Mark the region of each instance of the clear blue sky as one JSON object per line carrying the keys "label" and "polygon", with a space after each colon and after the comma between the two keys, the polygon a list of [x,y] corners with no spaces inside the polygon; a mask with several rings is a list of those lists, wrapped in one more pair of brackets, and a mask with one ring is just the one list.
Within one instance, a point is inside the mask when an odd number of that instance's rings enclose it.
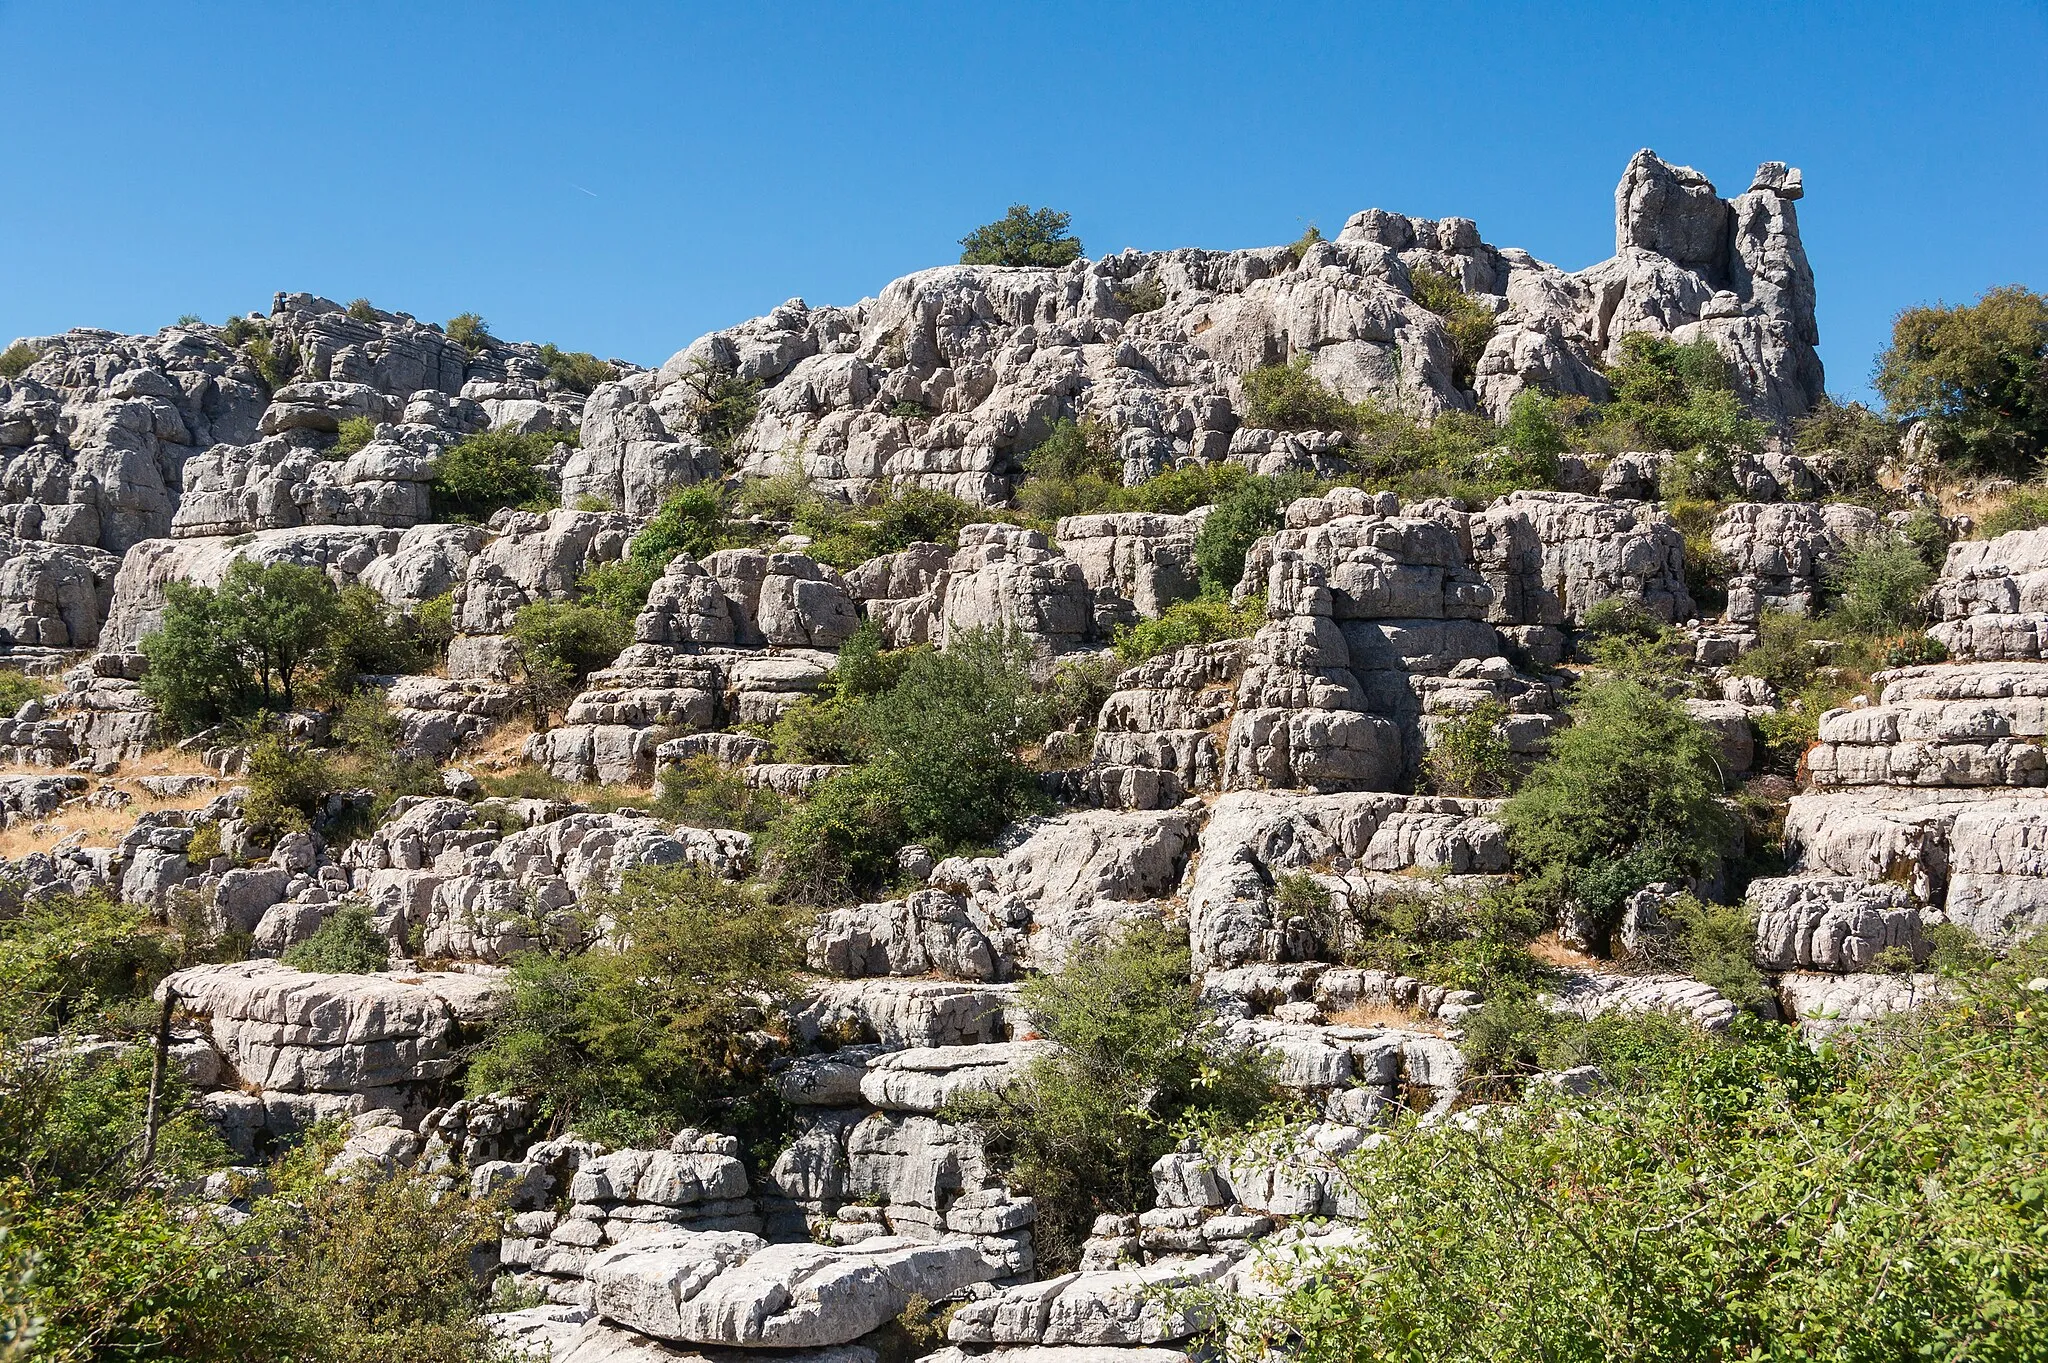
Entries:
{"label": "clear blue sky", "polygon": [[211,319],[267,305],[278,288],[359,297],[434,320],[474,309],[500,334],[656,364],[697,335],[793,298],[850,303],[905,272],[957,258],[957,238],[1018,200],[1068,209],[1091,255],[1133,247],[1239,247],[1293,239],[1311,221],[1332,232],[1362,207],[1475,218],[1486,238],[1577,269],[1612,252],[1612,188],[1630,153],[1646,145],[1739,193],[1759,160],[1784,158],[1805,170],[1801,223],[1817,275],[1830,390],[1860,394],[1896,310],[1924,300],[1964,301],[2000,282],[2048,288],[2048,9],[2034,4],[1211,4],[779,4],[131,3],[0,0],[6,114],[0,139],[0,338],[91,325],[145,332],[192,311]]}

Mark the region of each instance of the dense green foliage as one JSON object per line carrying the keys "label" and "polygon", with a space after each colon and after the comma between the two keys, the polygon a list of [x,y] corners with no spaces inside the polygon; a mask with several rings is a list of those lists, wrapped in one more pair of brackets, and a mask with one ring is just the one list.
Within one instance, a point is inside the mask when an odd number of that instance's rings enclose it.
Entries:
{"label": "dense green foliage", "polygon": [[48,683],[15,670],[0,668],[0,716],[11,717],[30,701],[39,701],[47,698],[52,689]]}
{"label": "dense green foliage", "polygon": [[1510,716],[1506,706],[1497,700],[1484,700],[1463,713],[1438,718],[1423,764],[1423,776],[1432,793],[1450,796],[1492,797],[1508,794],[1518,773],[1514,757],[1502,728]]}
{"label": "dense green foliage", "polygon": [[1151,1165],[1192,1128],[1223,1133],[1249,1124],[1278,1098],[1262,1055],[1228,1045],[1196,997],[1186,942],[1155,926],[1141,924],[1113,944],[1077,947],[1058,974],[1028,980],[1022,998],[1041,1034],[1062,1044],[1063,1051],[1033,1061],[1021,1082],[1006,1092],[962,1100],[951,1115],[978,1125],[1013,1189],[1038,1201],[1035,1245],[1044,1272],[1071,1269],[1095,1214],[1144,1210],[1152,1203]]}
{"label": "dense green foliage", "polygon": [[1457,280],[1439,272],[1419,267],[1411,270],[1412,293],[1416,301],[1442,319],[1454,350],[1453,380],[1459,388],[1469,388],[1479,359],[1497,327],[1494,312],[1463,291]]}
{"label": "dense green foliage", "polygon": [[1548,758],[1533,769],[1502,815],[1517,862],[1543,898],[1586,915],[1597,934],[1612,928],[1627,896],[1656,881],[1683,882],[1711,868],[1732,835],[1731,820],[1718,803],[1723,787],[1717,739],[1671,700],[1637,680],[1612,679],[1583,686],[1572,705],[1570,726],[1552,738]]}
{"label": "dense green foliage", "polygon": [[1404,1124],[1343,1163],[1365,1234],[1305,1263],[1288,1262],[1274,1297],[1219,1293],[1215,1302],[1234,1350],[1249,1355],[1277,1341],[1301,1363],[1376,1360],[1796,1358],[1800,1360],[2034,1359],[2048,1330],[2048,999],[2034,983],[2048,963],[2035,948],[1955,1005],[1877,1025],[1816,1054],[1792,1030],[1753,1022],[1718,1039],[1659,1018],[1564,1021],[1544,1064],[1600,1063],[1607,1088],[1586,1100],[1552,1097],[1489,1113],[1473,1126]]}
{"label": "dense green foliage", "polygon": [[1263,620],[1262,601],[1251,601],[1242,609],[1234,609],[1221,599],[1205,598],[1171,604],[1156,618],[1116,628],[1114,644],[1118,658],[1126,664],[1134,664],[1176,649],[1231,638],[1246,637],[1256,632]]}
{"label": "dense green foliage", "polygon": [[616,1143],[657,1138],[685,1125],[716,1120],[721,1130],[744,1129],[762,1120],[764,1054],[749,1033],[760,1025],[759,998],[784,992],[802,962],[803,918],[699,867],[643,866],[627,871],[616,894],[589,896],[579,915],[591,927],[606,920],[613,947],[594,943],[595,932],[568,932],[566,953],[524,952],[513,963],[511,1001],[472,1060],[467,1082],[473,1093],[510,1089],[533,1095],[559,1131],[573,1122],[580,1133]]}
{"label": "dense green foliage", "polygon": [[2026,477],[2048,450],[2048,297],[2014,285],[1989,290],[1974,305],[1911,308],[1896,317],[1891,347],[1880,356],[1873,383],[1895,419],[1923,421],[1933,451],[1940,460]]}
{"label": "dense green foliage", "polygon": [[1059,268],[1081,258],[1083,244],[1070,233],[1071,215],[1047,207],[1034,210],[1023,204],[1012,204],[1002,218],[979,227],[961,239],[963,265],[1025,266]]}
{"label": "dense green foliage", "polygon": [[1025,477],[1017,492],[1017,504],[1027,515],[1042,521],[1103,510],[1116,501],[1122,489],[1122,468],[1109,432],[1090,417],[1077,421],[1065,418],[1056,421],[1048,437],[1025,455],[1021,462]]}
{"label": "dense green foliage", "polygon": [[14,911],[0,916],[0,981],[4,981],[6,998],[0,1005],[0,1033],[38,1032],[68,1028],[118,1033],[132,1022],[130,1004],[145,997],[158,981],[181,963],[182,942],[153,922],[146,908],[122,904],[100,893],[51,895],[29,899]]}
{"label": "dense green foliage", "polygon": [[969,524],[1003,518],[946,493],[910,484],[894,486],[887,495],[872,503],[857,505],[825,497],[805,496],[794,516],[797,531],[813,538],[805,552],[819,562],[847,568],[881,555],[897,552],[921,542],[937,543],[948,548],[957,547],[960,531]]}
{"label": "dense green foliage", "polygon": [[1218,498],[1210,515],[1203,522],[1195,542],[1195,563],[1203,595],[1221,599],[1229,597],[1244,574],[1246,556],[1255,542],[1284,524],[1285,508],[1290,502],[1315,490],[1312,481],[1301,475],[1255,476],[1238,481]]}
{"label": "dense green foliage", "polygon": [[660,773],[654,812],[666,818],[700,827],[736,829],[757,834],[771,825],[783,812],[783,801],[774,791],[749,785],[739,769],[728,767],[708,755],[689,759]]}
{"label": "dense green foliage", "polygon": [[324,454],[330,459],[344,459],[365,447],[375,438],[376,423],[366,415],[343,419],[339,424],[335,442]]}
{"label": "dense green foliage", "polygon": [[616,380],[619,376],[616,367],[587,352],[566,352],[550,343],[539,346],[539,358],[546,367],[549,378],[570,391],[587,395],[599,384]]}
{"label": "dense green foliage", "polygon": [[515,433],[508,431],[488,431],[469,437],[447,451],[435,463],[430,493],[435,519],[460,523],[481,521],[504,507],[543,511],[555,504],[555,494],[541,464],[549,458],[556,444],[574,437],[564,432]]}
{"label": "dense green foliage", "polygon": [[39,352],[36,347],[25,341],[19,341],[0,352],[0,378],[11,379],[18,377],[38,358]]}
{"label": "dense green foliage", "polygon": [[1523,896],[1506,891],[1469,895],[1424,882],[1403,890],[1362,889],[1339,897],[1304,872],[1282,876],[1276,886],[1275,905],[1279,917],[1307,925],[1330,958],[1347,965],[1408,975],[1447,987],[1495,993],[1530,980],[1537,965],[1524,946],[1548,925]]}
{"label": "dense green foliage", "polygon": [[1794,423],[1796,446],[1801,454],[1816,455],[1830,452],[1844,457],[1851,485],[1867,485],[1875,482],[1878,471],[1898,455],[1900,431],[1897,423],[1887,420],[1858,401],[1844,402],[1824,395],[1807,415]]}
{"label": "dense green foliage", "polygon": [[[1636,447],[1696,452],[1721,461],[1735,451],[1760,449],[1764,425],[1746,413],[1734,388],[1734,368],[1705,337],[1687,344],[1644,333],[1632,333],[1622,339],[1622,358],[1607,370],[1613,398],[1601,411],[1601,423]],[[1707,495],[1708,487],[1694,487],[1689,495]]]}
{"label": "dense green foliage", "polygon": [[1850,544],[1824,575],[1825,587],[1836,596],[1834,615],[1851,630],[1864,634],[1892,634],[1926,625],[1927,615],[1922,599],[1937,574],[1914,543],[1881,530]]}
{"label": "dense green foliage", "polygon": [[1248,426],[1283,431],[1354,431],[1360,424],[1360,408],[1331,392],[1311,370],[1311,356],[1301,353],[1288,362],[1260,366],[1245,373],[1242,380]]}
{"label": "dense green foliage", "polygon": [[897,848],[914,841],[944,852],[979,846],[1013,819],[1042,807],[1043,799],[1036,776],[1016,755],[1018,747],[1044,733],[1049,724],[1045,698],[1033,683],[1028,649],[1011,636],[979,631],[952,640],[947,651],[911,650],[888,688],[862,697],[841,696],[838,710],[821,718],[834,727],[820,731],[860,766],[827,779],[804,803],[792,809],[775,829],[779,883],[784,894],[810,902],[829,902],[877,885],[890,875]]}
{"label": "dense green foliage", "polygon": [[480,353],[493,340],[482,316],[473,312],[463,312],[452,318],[445,324],[444,331],[449,339],[474,354]]}
{"label": "dense green foliage", "polygon": [[143,684],[173,730],[190,731],[256,709],[293,708],[303,670],[320,656],[330,640],[339,610],[338,593],[322,571],[293,564],[259,565],[247,559],[234,562],[218,590],[181,582],[168,583],[162,627],[144,638],[141,647],[151,664]]}
{"label": "dense green foliage", "polygon": [[287,950],[282,959],[284,964],[306,971],[335,974],[369,974],[389,969],[390,962],[390,943],[376,927],[368,909],[361,906],[344,906],[329,916],[311,936]]}

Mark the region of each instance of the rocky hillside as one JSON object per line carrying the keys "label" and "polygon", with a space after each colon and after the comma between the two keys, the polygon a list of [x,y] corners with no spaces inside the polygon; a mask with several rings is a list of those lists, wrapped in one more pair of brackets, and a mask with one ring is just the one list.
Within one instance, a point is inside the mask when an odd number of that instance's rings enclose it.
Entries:
{"label": "rocky hillside", "polygon": [[[792,301],[641,370],[294,293],[231,325],[25,338],[0,389],[0,659],[26,697],[0,725],[1,903],[14,923],[108,904],[183,953],[150,976],[193,1113],[248,1174],[177,1192],[226,1224],[262,1215],[262,1164],[311,1138],[336,1168],[425,1180],[497,1218],[477,1263],[501,1341],[557,1363],[692,1357],[735,1346],[787,1363],[871,1363],[904,1351],[1046,1363],[1184,1363],[1231,1299],[1270,1295],[1273,1255],[1354,1246],[1371,1222],[1342,1163],[1397,1130],[1453,1129],[1536,1091],[1597,1103],[1614,1078],[1501,1019],[1671,1017],[1687,1035],[1746,1037],[1767,1018],[1814,1043],[1953,994],[2048,921],[2048,530],[1971,541],[1969,521],[1793,431],[1824,394],[1796,171],[1771,161],[1736,198],[1644,150],[1616,187],[1614,257],[1572,274],[1483,239],[1473,221],[1358,212],[1334,239],[1239,251],[1128,252],[1057,269],[951,266],[915,273],[846,308]],[[1134,1194],[1067,1201],[988,1107],[1087,1053],[1044,989],[1130,968],[1130,942],[1170,943],[1191,1037],[1294,1119],[1260,1148],[1174,1131]],[[728,925],[769,909],[797,933],[792,961],[696,988],[734,999],[681,1074],[733,1077],[710,1097],[573,1107],[492,1039],[532,1023],[533,963],[652,950],[645,887],[686,868]],[[1665,497],[1693,450],[1569,444],[1498,496],[1402,496],[1365,469],[1372,424],[1260,426],[1260,376],[1286,374],[1333,410],[1447,430],[1461,412],[1508,430],[1525,393],[1588,414],[1621,410],[1633,336],[1710,345],[1754,441],[1719,449],[1715,489]],[[310,702],[188,715],[165,698],[178,619],[276,564],[314,569],[393,638],[422,641],[399,672],[315,651]],[[1553,788],[1621,693],[1670,728],[1604,767],[1698,751],[1695,827],[1637,830],[1593,859],[1546,851],[1530,792]],[[1034,451],[1083,432],[1131,501],[1175,478],[1208,494],[1034,521],[1014,508]],[[933,781],[955,731],[931,657],[982,660],[972,693],[1034,715]],[[147,1054],[135,1009],[39,1018],[28,1053],[56,1059]],[[493,439],[542,492],[453,520],[451,459]],[[1853,637],[1843,609],[1877,610],[1854,564],[1932,544],[1931,586]],[[920,805],[1016,765],[986,829]],[[920,507],[937,517],[890,541],[874,527]],[[1253,492],[1272,503],[1217,560]],[[330,948],[349,931],[368,956],[350,968]]]}

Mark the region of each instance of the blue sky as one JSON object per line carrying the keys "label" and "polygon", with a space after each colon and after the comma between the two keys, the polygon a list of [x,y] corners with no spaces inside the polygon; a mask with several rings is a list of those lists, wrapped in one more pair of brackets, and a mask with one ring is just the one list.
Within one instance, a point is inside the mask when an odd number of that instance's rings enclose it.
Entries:
{"label": "blue sky", "polygon": [[2048,288],[2048,8],[2035,4],[1207,4],[802,4],[112,3],[0,0],[7,83],[0,224],[0,338],[89,325],[144,332],[192,311],[211,319],[267,305],[278,288],[360,297],[433,320],[477,310],[497,333],[656,364],[696,336],[796,297],[849,303],[907,271],[957,258],[957,238],[1017,200],[1067,209],[1089,251],[1278,243],[1367,207],[1475,218],[1486,238],[1577,269],[1611,253],[1613,184],[1638,146],[1701,169],[1733,195],[1762,159],[1786,159],[1806,172],[1801,224],[1817,276],[1830,390],[1860,394],[1897,309],[1928,300],[1964,301],[2000,282]]}

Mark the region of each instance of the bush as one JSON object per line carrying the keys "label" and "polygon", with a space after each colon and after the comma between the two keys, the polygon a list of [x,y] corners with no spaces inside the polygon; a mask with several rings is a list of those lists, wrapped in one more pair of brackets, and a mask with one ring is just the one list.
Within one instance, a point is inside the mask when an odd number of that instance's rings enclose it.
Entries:
{"label": "bush", "polygon": [[1765,426],[1747,414],[1734,390],[1734,368],[1705,337],[1687,344],[1643,333],[1631,333],[1622,339],[1623,356],[1608,372],[1613,398],[1600,414],[1600,420],[1618,439],[1683,452],[1696,452],[1715,457],[1713,463],[1685,466],[1679,477],[1694,489],[1681,495],[1716,495],[1730,481],[1725,474],[1725,458],[1736,450],[1760,450]]}
{"label": "bush", "polygon": [[356,686],[362,677],[396,675],[420,671],[433,663],[446,648],[446,640],[439,637],[437,627],[391,608],[372,587],[358,583],[342,589],[336,597],[334,621],[322,646],[321,661],[333,690],[344,691]]}
{"label": "bush", "polygon": [[1123,668],[1119,658],[1097,655],[1061,662],[1056,668],[1044,696],[1046,710],[1041,721],[1050,731],[1076,725],[1093,729],[1103,705],[1114,691]]}
{"label": "bush", "polygon": [[467,1083],[472,1094],[510,1089],[531,1095],[556,1126],[615,1143],[640,1142],[690,1124],[715,1122],[720,1130],[745,1129],[761,1120],[766,1058],[754,1040],[762,999],[787,993],[803,961],[804,919],[700,868],[670,865],[628,869],[616,894],[590,896],[588,921],[613,924],[603,944],[563,957],[529,951],[513,961],[510,1001],[472,1061]]}
{"label": "bush", "polygon": [[871,505],[858,507],[821,498],[807,497],[796,510],[796,529],[814,538],[806,552],[816,561],[840,567],[851,567],[879,555],[897,552],[919,542],[935,542],[949,548],[957,547],[959,533],[966,525],[996,519],[989,513],[944,492],[911,485],[893,488],[887,497]]}
{"label": "bush", "polygon": [[368,909],[360,906],[345,906],[329,916],[311,936],[288,949],[282,958],[285,965],[304,971],[331,974],[368,974],[387,970],[390,963],[390,942],[377,928]]}
{"label": "bush", "polygon": [[15,913],[0,917],[0,980],[6,1003],[0,1005],[0,1036],[66,1029],[118,1031],[123,1006],[146,998],[159,980],[180,964],[181,943],[153,922],[146,909],[118,903],[100,892],[79,894],[61,893],[26,900]]}
{"label": "bush", "polygon": [[1501,816],[1520,867],[1535,879],[1538,893],[1561,907],[1571,906],[1589,918],[1597,935],[1612,928],[1627,897],[1651,882],[1688,880],[1712,866],[1735,830],[1718,800],[1722,792],[1718,740],[1677,704],[1637,681],[1616,679],[1583,686],[1571,708],[1571,726],[1552,738],[1548,757],[1533,768]]}
{"label": "bush", "polygon": [[1908,308],[1895,319],[1892,345],[1881,355],[1873,383],[1895,420],[1923,422],[1935,456],[1944,461],[2026,477],[2048,450],[2048,298],[2014,285],[1989,290],[1973,306]]}
{"label": "bush", "polygon": [[17,341],[0,353],[0,378],[11,380],[20,376],[39,356],[38,348],[25,341]]}
{"label": "bush", "polygon": [[1410,273],[1414,300],[1443,321],[1454,350],[1453,381],[1460,388],[1470,388],[1478,362],[1497,326],[1494,312],[1465,293],[1461,285],[1449,276],[1423,267],[1415,267]]}
{"label": "bush", "polygon": [[474,312],[463,312],[446,322],[444,330],[448,339],[461,346],[473,354],[480,354],[493,340],[483,318]]}
{"label": "bush", "polygon": [[666,496],[659,509],[630,541],[629,557],[662,569],[678,555],[699,560],[719,548],[726,512],[723,490],[717,483],[697,483]]}
{"label": "bush", "polygon": [[11,718],[28,702],[48,699],[52,689],[47,682],[10,669],[0,668],[0,717]]}
{"label": "bush", "polygon": [[442,455],[435,463],[430,498],[436,519],[462,523],[480,522],[504,507],[543,511],[554,504],[555,496],[547,475],[538,465],[549,458],[563,434],[556,432],[517,434],[506,431],[488,431],[467,438]]}
{"label": "bush", "polygon": [[1033,210],[1023,204],[1012,204],[1002,218],[977,228],[959,241],[963,249],[959,262],[964,265],[1060,268],[1082,257],[1082,242],[1070,234],[1071,215],[1048,208]]}
{"label": "bush", "polygon": [[1983,516],[1975,528],[1975,538],[1990,539],[2017,530],[2036,529],[2048,524],[2048,487],[2026,485],[2013,489],[1998,505]]}
{"label": "bush", "polygon": [[1350,966],[1410,975],[1447,988],[1476,989],[1490,994],[1514,982],[1528,981],[1537,974],[1537,964],[1525,947],[1546,925],[1543,916],[1516,894],[1504,890],[1471,896],[1422,883],[1411,889],[1385,891],[1367,888],[1346,892],[1341,901],[1305,874],[1282,876],[1275,901],[1279,917],[1303,920],[1330,956]]}
{"label": "bush", "polygon": [[1311,357],[1302,353],[1289,362],[1260,366],[1245,373],[1241,381],[1246,404],[1246,424],[1253,427],[1284,431],[1356,431],[1361,424],[1360,409],[1328,390],[1311,370]]}
{"label": "bush", "polygon": [[1853,542],[1829,568],[1825,576],[1827,588],[1838,597],[1834,612],[1841,622],[1861,634],[1892,634],[1926,625],[1927,615],[1922,601],[1936,574],[1913,544],[1887,531],[1878,531]]}
{"label": "bush", "polygon": [[895,852],[911,841],[898,805],[897,770],[864,764],[828,778],[782,817],[771,831],[775,893],[785,901],[818,904],[842,903],[888,883],[895,873]]}
{"label": "bush", "polygon": [[1254,600],[1238,611],[1223,601],[1207,598],[1170,604],[1158,618],[1116,628],[1114,642],[1117,657],[1127,666],[1180,648],[1232,638],[1248,637],[1263,623],[1263,602]]}
{"label": "bush", "polygon": [[759,379],[746,379],[701,361],[692,365],[682,376],[692,395],[693,415],[700,433],[708,444],[725,456],[731,456],[741,436],[752,423],[758,413],[762,383]]}
{"label": "bush", "polygon": [[299,366],[299,357],[297,351],[274,346],[267,330],[256,330],[241,346],[242,354],[258,372],[263,381],[273,392],[287,385],[296,374]]}
{"label": "bush", "polygon": [[1048,521],[1071,515],[1089,514],[1110,508],[1121,488],[1121,466],[1109,431],[1089,417],[1078,422],[1063,417],[1055,423],[1049,436],[1023,457],[1021,464],[1026,476],[1017,493],[1018,504],[1029,516]]}
{"label": "bush", "polygon": [[1467,797],[1490,797],[1508,794],[1518,773],[1514,758],[1502,728],[1510,716],[1505,705],[1496,700],[1484,700],[1459,715],[1442,717],[1436,723],[1429,748],[1423,760],[1423,774],[1432,794]]}
{"label": "bush", "polygon": [[345,418],[340,422],[335,443],[326,451],[325,457],[332,460],[344,459],[366,447],[376,436],[376,423],[367,416]]}
{"label": "bush", "polygon": [[839,697],[851,699],[883,693],[897,685],[910,658],[928,646],[921,646],[911,649],[891,650],[886,648],[881,630],[872,620],[863,620],[840,648],[834,668],[834,679]]}
{"label": "bush", "polygon": [[565,703],[591,672],[609,665],[631,642],[631,622],[608,609],[595,604],[542,601],[529,604],[516,612],[510,634],[516,649],[525,698],[537,721],[545,728],[548,715]]}
{"label": "bush", "polygon": [[586,352],[565,352],[550,343],[539,346],[539,358],[546,367],[549,379],[572,392],[588,395],[599,384],[614,381],[620,376],[616,367]]}
{"label": "bush", "polygon": [[1570,448],[1570,429],[1584,403],[1583,399],[1551,398],[1531,389],[1526,389],[1516,395],[1510,405],[1509,415],[1501,430],[1502,439],[1509,448],[1523,455],[1556,459]]}
{"label": "bush", "polygon": [[576,587],[579,601],[614,616],[629,625],[645,606],[652,588],[662,575],[663,567],[628,555],[624,558],[590,566],[579,576]]}
{"label": "bush", "polygon": [[776,762],[846,764],[860,760],[866,751],[866,737],[862,724],[863,716],[857,698],[843,696],[807,697],[788,708],[777,720],[769,734]]}
{"label": "bush", "polygon": [[1135,315],[1157,310],[1165,306],[1167,299],[1164,289],[1156,277],[1148,275],[1128,282],[1112,290],[1112,297],[1119,304]]}
{"label": "bush", "polygon": [[340,599],[330,580],[320,570],[293,564],[259,565],[251,560],[236,560],[217,591],[184,583],[168,583],[162,626],[143,639],[141,647],[151,664],[143,685],[173,729],[190,732],[258,708],[295,708],[298,682],[309,663],[326,656],[340,616]]}
{"label": "bush", "polygon": [[661,817],[703,828],[729,828],[751,833],[762,833],[783,814],[783,802],[772,790],[750,786],[741,771],[723,765],[709,755],[694,757],[660,774],[655,809]]}
{"label": "bush", "polygon": [[[2048,1321],[2039,1172],[2048,1156],[2048,1039],[2039,997],[2020,972],[2004,971],[1959,1005],[1882,1022],[1816,1055],[1793,1029],[1741,1019],[1723,1039],[1655,1018],[1566,1022],[1597,1056],[1607,1087],[1591,1099],[1544,1098],[1460,1125],[1406,1123],[1342,1160],[1344,1185],[1370,1213],[1371,1234],[1294,1264],[1269,1296],[1217,1291],[1190,1305],[1218,1311],[1220,1353],[1283,1338],[1299,1363],[1356,1359],[1359,1340],[1379,1342],[1375,1356],[1401,1359],[1608,1358],[1679,1360],[1780,1357],[1819,1360],[2032,1358]],[[1494,1003],[1466,1023],[1470,1041]]]}
{"label": "bush", "polygon": [[1687,632],[1662,622],[1633,597],[1610,597],[1594,604],[1586,613],[1577,640],[1577,652],[1616,676],[1638,681],[1660,692],[1679,694],[1690,689],[1695,649]]}
{"label": "bush", "polygon": [[1007,1092],[957,1099],[946,1115],[979,1127],[1009,1186],[1039,1203],[1034,1242],[1042,1270],[1055,1273],[1071,1269],[1096,1214],[1145,1210],[1152,1201],[1151,1167],[1191,1125],[1219,1133],[1243,1128],[1278,1098],[1259,1053],[1230,1045],[1195,996],[1186,942],[1155,926],[1140,924],[1113,945],[1076,947],[1058,975],[1036,977],[1024,985],[1023,1000],[1039,1031],[1064,1049],[1033,1061],[1020,1082]]}
{"label": "bush", "polygon": [[1899,427],[1858,402],[1844,402],[1824,395],[1807,415],[1794,423],[1796,450],[1805,455],[1837,453],[1845,458],[1852,483],[1866,485],[1875,484],[1879,471],[1899,455]]}
{"label": "bush", "polygon": [[1227,599],[1243,576],[1247,554],[1257,540],[1283,526],[1285,507],[1292,501],[1313,491],[1314,483],[1302,475],[1253,476],[1236,484],[1215,503],[1214,510],[1203,522],[1195,543],[1196,568],[1204,595]]}
{"label": "bush", "polygon": [[310,828],[310,818],[340,782],[325,757],[312,749],[294,746],[281,735],[269,734],[258,740],[249,752],[245,774],[246,795],[241,814],[257,835],[270,838]]}
{"label": "bush", "polygon": [[1745,907],[1713,905],[1685,892],[1660,907],[1660,914],[1666,921],[1663,930],[1641,938],[1636,959],[1647,968],[1677,972],[1711,985],[1740,1007],[1763,1017],[1775,1017],[1776,999],[1770,983],[1755,963],[1756,920]]}
{"label": "bush", "polygon": [[1305,229],[1302,235],[1286,247],[1294,266],[1298,267],[1312,246],[1325,240],[1317,225],[1310,223]]}

